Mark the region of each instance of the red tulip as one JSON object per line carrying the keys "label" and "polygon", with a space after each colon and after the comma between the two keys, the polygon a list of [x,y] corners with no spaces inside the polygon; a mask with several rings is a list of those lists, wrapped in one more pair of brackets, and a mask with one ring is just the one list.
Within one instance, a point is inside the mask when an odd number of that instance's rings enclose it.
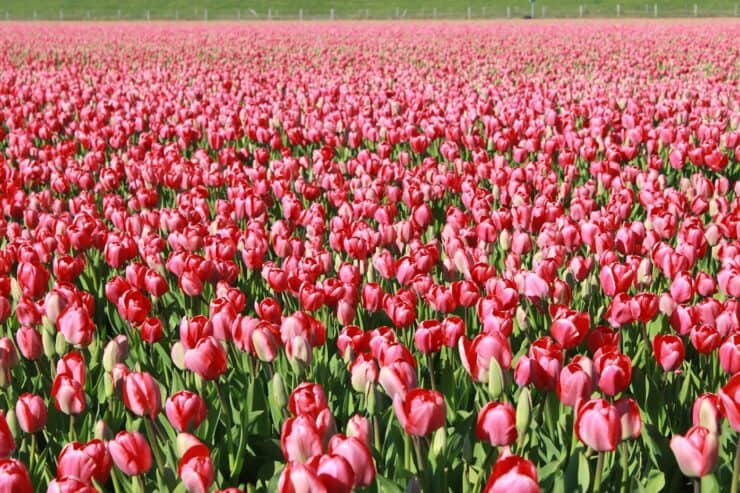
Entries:
{"label": "red tulip", "polygon": [[290,461],[286,466],[280,476],[278,484],[278,493],[328,493],[328,489],[319,478],[313,468],[298,462]]}
{"label": "red tulip", "polygon": [[329,491],[337,493],[349,493],[353,490],[355,481],[355,476],[351,466],[347,460],[340,456],[336,455],[324,455],[320,456],[316,456],[306,465],[315,470],[317,476],[321,483],[323,483]]}
{"label": "red tulip", "polygon": [[571,363],[563,368],[560,373],[556,388],[558,397],[562,404],[572,407],[578,407],[579,403],[589,399],[593,391],[593,382],[592,375],[581,366],[575,363]]}
{"label": "red tulip", "polygon": [[28,393],[25,393],[20,395],[16,403],[15,410],[19,426],[26,433],[34,433],[39,431],[45,427],[48,414],[47,406],[44,400],[39,396]]}
{"label": "red tulip", "polygon": [[282,426],[280,442],[284,457],[289,461],[293,461],[301,463],[305,463],[315,456],[321,455],[323,451],[322,439],[316,427],[314,420],[307,416],[300,416],[293,418],[289,418]]}
{"label": "red tulip", "polygon": [[54,399],[55,407],[62,412],[69,415],[77,415],[82,413],[86,409],[86,404],[83,386],[68,373],[58,373],[54,380],[51,391],[51,394]]}
{"label": "red tulip", "polygon": [[653,340],[653,348],[655,359],[662,367],[666,372],[678,370],[683,362],[685,350],[683,340],[678,336],[670,334],[667,335],[657,334]]}
{"label": "red tulip", "polygon": [[152,463],[152,458],[150,446],[142,434],[137,432],[120,431],[113,440],[108,443],[109,452],[113,461],[120,471],[129,476],[135,476],[146,473],[151,469]]}
{"label": "red tulip", "polygon": [[94,487],[79,479],[74,477],[64,477],[60,479],[54,479],[48,484],[47,493],[96,493],[97,491]]}
{"label": "red tulip", "polygon": [[599,278],[602,290],[607,296],[612,297],[620,293],[626,292],[632,284],[634,280],[634,273],[631,267],[620,263],[612,263],[602,267],[599,274]]}
{"label": "red tulip", "polygon": [[199,395],[189,391],[185,390],[176,393],[167,399],[165,406],[165,410],[168,420],[179,433],[191,431],[197,428],[205,419],[207,415],[207,408],[205,402]]}
{"label": "red tulip", "polygon": [[541,491],[538,483],[538,479],[536,467],[531,462],[516,455],[509,455],[496,461],[492,473],[483,489],[483,493],[538,493]]}
{"label": "red tulip", "polygon": [[148,318],[151,307],[151,301],[139,289],[133,288],[124,292],[117,301],[117,310],[122,319],[128,322],[134,327],[138,327]]}
{"label": "red tulip", "polygon": [[423,389],[414,389],[407,392],[405,396],[396,395],[393,402],[394,411],[401,425],[410,435],[419,436],[425,436],[443,426],[444,426],[446,409],[444,397],[440,392]]}
{"label": "red tulip", "polygon": [[34,493],[34,489],[32,485],[28,471],[23,463],[15,459],[0,459],[0,486],[9,493]]}
{"label": "red tulip", "polygon": [[726,338],[719,348],[719,359],[722,369],[726,372],[732,375],[740,372],[740,334],[736,333]]}
{"label": "red tulip", "polygon": [[516,422],[516,412],[511,404],[504,402],[502,403],[490,402],[479,411],[476,428],[476,436],[479,440],[486,441],[495,446],[507,446],[513,444],[517,437]]}
{"label": "red tulip", "polygon": [[43,355],[42,335],[35,329],[27,326],[21,326],[16,333],[16,342],[20,351],[24,358],[32,361],[37,360]]}
{"label": "red tulip", "polygon": [[624,391],[629,385],[631,381],[632,369],[632,364],[630,358],[626,355],[619,352],[615,349],[610,351],[605,351],[603,347],[594,357],[594,366],[598,375],[598,385],[601,390],[608,395],[612,396]]}
{"label": "red tulip", "polygon": [[187,492],[192,493],[208,493],[210,487],[214,479],[214,468],[210,454],[206,447],[190,447],[181,458],[178,464],[178,474],[182,481]]}
{"label": "red tulip", "polygon": [[465,368],[474,380],[484,383],[488,381],[489,368],[491,358],[495,358],[499,364],[503,369],[509,369],[511,365],[512,354],[509,342],[509,340],[499,333],[494,332],[490,334],[483,334],[476,336],[471,343],[464,337],[460,338],[458,345],[461,360]]}
{"label": "red tulip", "polygon": [[623,397],[614,403],[619,414],[621,425],[621,440],[636,439],[640,436],[642,424],[639,407],[634,399]]}
{"label": "red tulip", "polygon": [[149,317],[139,326],[139,330],[142,340],[151,344],[155,343],[162,339],[163,335],[163,327],[162,322],[159,318],[153,317]]}
{"label": "red tulip", "polygon": [[154,420],[161,410],[161,396],[159,386],[149,373],[145,372],[131,372],[124,378],[122,389],[123,398],[126,408],[138,416],[147,416],[151,419]]}
{"label": "red tulip", "polygon": [[717,435],[706,428],[699,426],[694,426],[688,430],[684,436],[679,435],[675,435],[671,438],[670,447],[674,454],[678,464],[683,474],[690,477],[702,477],[708,474],[713,470],[717,463],[718,458],[719,444]]}
{"label": "red tulip", "polygon": [[616,407],[604,399],[592,399],[579,407],[576,414],[575,425],[575,431],[578,439],[595,451],[615,451],[622,435],[622,430],[619,413]]}
{"label": "red tulip", "polygon": [[363,488],[372,484],[375,479],[376,472],[374,462],[368,446],[364,442],[357,438],[338,434],[333,436],[329,442],[328,449],[328,454],[342,457],[348,462],[353,472],[354,478],[354,486],[358,488]]}
{"label": "red tulip", "polygon": [[315,419],[321,411],[328,408],[328,403],[322,386],[318,384],[308,382],[304,382],[294,389],[289,398],[288,405],[291,413],[295,416],[308,416]]}
{"label": "red tulip", "polygon": [[214,380],[219,378],[227,369],[227,358],[225,349],[212,335],[201,339],[193,349],[188,349],[185,354],[185,367],[197,374],[202,378],[206,380]]}
{"label": "red tulip", "polygon": [[69,306],[60,314],[56,324],[58,329],[64,336],[67,342],[76,346],[85,346],[89,345],[92,339],[95,328],[94,323],[87,310],[80,306]]}

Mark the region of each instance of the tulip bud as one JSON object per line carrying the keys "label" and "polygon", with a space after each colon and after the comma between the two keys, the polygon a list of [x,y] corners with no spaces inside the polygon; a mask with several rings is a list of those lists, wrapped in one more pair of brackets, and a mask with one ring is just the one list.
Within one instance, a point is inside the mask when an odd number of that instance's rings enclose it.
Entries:
{"label": "tulip bud", "polygon": [[46,330],[42,330],[42,343],[44,354],[47,358],[52,359],[56,356],[55,343],[55,339],[52,333]]}
{"label": "tulip bud", "polygon": [[55,343],[55,349],[56,353],[62,355],[68,353],[69,346],[62,332],[58,332],[56,336]]}
{"label": "tulip bud", "polygon": [[312,362],[312,347],[304,336],[296,336],[290,341],[290,345],[287,349],[289,360],[293,369],[297,374],[302,375],[306,369],[310,367]]}
{"label": "tulip bud", "polygon": [[287,394],[284,381],[282,377],[279,373],[275,373],[270,382],[270,399],[278,409],[283,409],[287,406],[288,400]]}
{"label": "tulip bud", "polygon": [[508,230],[504,229],[499,235],[499,244],[503,251],[508,251],[511,246],[512,239],[511,235]]}
{"label": "tulip bud", "polygon": [[445,452],[447,445],[447,439],[446,430],[444,426],[434,432],[432,439],[431,445],[429,451],[430,458],[433,460],[440,458]]}
{"label": "tulip bud", "polygon": [[527,431],[531,421],[531,410],[532,404],[530,391],[528,387],[523,387],[520,392],[517,402],[516,411],[516,425],[517,433],[520,438],[524,437]]}
{"label": "tulip bud", "polygon": [[14,439],[18,439],[20,434],[20,430],[15,410],[11,409],[6,413],[5,418],[7,423],[10,431]]}
{"label": "tulip bud", "polygon": [[104,420],[101,419],[96,422],[93,429],[94,434],[94,438],[105,441],[109,441],[113,439],[114,435]]}
{"label": "tulip bud", "polygon": [[517,306],[516,311],[516,315],[517,325],[522,332],[526,332],[529,326],[528,324],[527,315],[526,311],[520,306]]}
{"label": "tulip bud", "polygon": [[171,357],[173,362],[178,369],[183,370],[185,369],[185,349],[184,345],[180,342],[176,342],[171,349]]}
{"label": "tulip bud", "polygon": [[488,388],[489,396],[492,401],[497,401],[503,390],[504,384],[504,376],[500,364],[496,358],[491,358],[489,366],[488,383]]}
{"label": "tulip bud", "polygon": [[57,332],[56,328],[55,323],[47,317],[43,315],[42,320],[42,328],[43,332],[53,335]]}
{"label": "tulip bud", "polygon": [[10,281],[11,286],[10,293],[14,304],[18,302],[18,301],[22,296],[22,291],[21,287],[16,278],[12,277]]}
{"label": "tulip bud", "polygon": [[103,355],[103,366],[106,371],[110,372],[115,364],[122,363],[125,361],[128,356],[129,348],[128,340],[125,335],[121,334],[112,339],[105,347]]}

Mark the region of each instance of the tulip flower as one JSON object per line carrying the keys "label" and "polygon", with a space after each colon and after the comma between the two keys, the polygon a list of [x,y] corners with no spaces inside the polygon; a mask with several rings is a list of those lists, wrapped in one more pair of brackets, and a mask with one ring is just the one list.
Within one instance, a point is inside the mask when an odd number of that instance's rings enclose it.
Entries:
{"label": "tulip flower", "polygon": [[671,438],[670,447],[683,474],[690,477],[702,477],[710,473],[717,464],[718,456],[719,444],[717,435],[706,428],[699,426],[694,426],[688,430],[685,435],[675,435]]}
{"label": "tulip flower", "polygon": [[120,431],[113,440],[109,442],[108,447],[111,456],[114,463],[121,472],[128,476],[136,476],[147,473],[151,469],[152,463],[152,458],[151,449],[148,443],[142,434],[138,432]]}
{"label": "tulip flower", "polygon": [[393,402],[394,411],[401,425],[411,436],[425,436],[444,425],[446,408],[444,398],[440,392],[423,389],[414,389],[407,392],[405,396],[396,395]]}
{"label": "tulip flower", "polygon": [[483,490],[484,493],[506,493],[510,492],[533,493],[538,493],[541,491],[538,483],[538,478],[536,468],[531,462],[516,455],[509,455],[496,461],[492,472]]}
{"label": "tulip flower", "polygon": [[515,441],[517,437],[516,424],[516,416],[514,407],[508,403],[499,403],[491,402],[482,408],[478,415],[476,430],[476,437],[480,440],[488,441],[492,446],[505,446],[512,445]]}

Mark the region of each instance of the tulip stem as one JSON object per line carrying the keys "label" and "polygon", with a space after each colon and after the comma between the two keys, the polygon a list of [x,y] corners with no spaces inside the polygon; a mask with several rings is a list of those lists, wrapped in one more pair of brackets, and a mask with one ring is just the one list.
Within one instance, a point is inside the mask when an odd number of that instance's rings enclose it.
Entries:
{"label": "tulip stem", "polygon": [[231,427],[232,429],[231,417],[229,413],[230,411],[219,384],[218,380],[214,380],[215,389],[222,409],[222,413],[224,418],[224,423],[230,431]]}
{"label": "tulip stem", "polygon": [[428,365],[428,369],[430,377],[432,390],[436,390],[436,385],[434,373],[434,369],[433,354],[429,353],[427,353],[426,357]]}
{"label": "tulip stem", "polygon": [[136,491],[140,492],[141,493],[146,493],[146,490],[144,486],[143,480],[141,476],[142,475],[137,475],[133,477],[134,482],[136,485]]}
{"label": "tulip stem", "polygon": [[603,469],[604,460],[605,452],[601,450],[598,455],[596,467],[594,483],[593,487],[593,491],[596,492],[600,491]]}
{"label": "tulip stem", "polygon": [[75,429],[74,418],[74,414],[70,414],[69,427],[69,440],[70,442],[74,441]]}
{"label": "tulip stem", "polygon": [[32,474],[34,463],[35,463],[36,447],[36,433],[32,433],[31,436],[30,448],[29,453],[29,470]]}
{"label": "tulip stem", "polygon": [[114,469],[115,470],[111,470],[111,477],[113,485],[113,489],[115,493],[120,493],[121,491],[120,485],[118,481],[117,471]]}
{"label": "tulip stem", "polygon": [[620,491],[624,492],[628,491],[627,485],[628,483],[628,443],[624,440],[620,445],[621,473],[621,486]]}
{"label": "tulip stem", "polygon": [[731,489],[731,493],[738,493],[738,486],[740,482],[740,437],[739,435],[736,447],[736,452],[732,480]]}
{"label": "tulip stem", "polygon": [[158,464],[161,471],[164,471],[166,464],[162,457],[157,438],[156,434],[152,426],[152,422],[145,418],[144,421],[146,431],[149,437],[150,444],[153,451]]}
{"label": "tulip stem", "polygon": [[373,416],[372,419],[374,439],[375,449],[380,452],[381,450],[381,443],[380,430],[377,416]]}
{"label": "tulip stem", "polygon": [[420,438],[413,436],[412,440],[414,448],[417,465],[417,470],[420,475],[425,467],[424,460],[424,456],[422,450],[422,446]]}
{"label": "tulip stem", "polygon": [[701,482],[700,478],[694,478],[693,481],[693,489],[694,493],[700,493],[701,491]]}

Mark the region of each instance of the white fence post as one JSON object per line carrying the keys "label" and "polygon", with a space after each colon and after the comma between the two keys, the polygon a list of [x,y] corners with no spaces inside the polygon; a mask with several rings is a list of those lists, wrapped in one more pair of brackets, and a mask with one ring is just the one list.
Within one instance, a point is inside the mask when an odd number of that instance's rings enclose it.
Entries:
{"label": "white fence post", "polygon": [[469,5],[467,8],[467,19],[470,20],[471,18],[471,8]]}
{"label": "white fence post", "polygon": [[147,21],[150,21],[150,10],[147,10],[146,13],[146,17]]}
{"label": "white fence post", "polygon": [[60,9],[59,14],[59,19],[62,20],[64,19],[63,11],[64,10]]}
{"label": "white fence post", "polygon": [[208,10],[206,7],[204,10],[204,21],[208,21]]}
{"label": "white fence post", "polygon": [[544,18],[546,17],[547,8],[546,6],[542,6],[542,11],[541,15],[543,19]]}
{"label": "white fence post", "polygon": [[658,18],[658,5],[656,2],[654,5],[654,17]]}
{"label": "white fence post", "polygon": [[330,18],[331,20],[335,20],[335,10],[336,9],[332,8],[330,10]]}
{"label": "white fence post", "polygon": [[693,10],[694,17],[697,17],[698,15],[698,5],[694,3]]}
{"label": "white fence post", "polygon": [[303,10],[301,7],[299,10],[299,20],[302,21],[303,21]]}
{"label": "white fence post", "polygon": [[617,4],[616,7],[616,13],[617,17],[620,17],[621,13],[621,8],[620,4]]}
{"label": "white fence post", "polygon": [[437,19],[437,9],[435,6],[433,9],[433,18]]}
{"label": "white fence post", "polygon": [[506,14],[507,18],[511,18],[511,7],[509,6],[507,6],[506,10]]}
{"label": "white fence post", "polygon": [[583,5],[581,5],[583,4],[579,5],[579,17],[583,18]]}

